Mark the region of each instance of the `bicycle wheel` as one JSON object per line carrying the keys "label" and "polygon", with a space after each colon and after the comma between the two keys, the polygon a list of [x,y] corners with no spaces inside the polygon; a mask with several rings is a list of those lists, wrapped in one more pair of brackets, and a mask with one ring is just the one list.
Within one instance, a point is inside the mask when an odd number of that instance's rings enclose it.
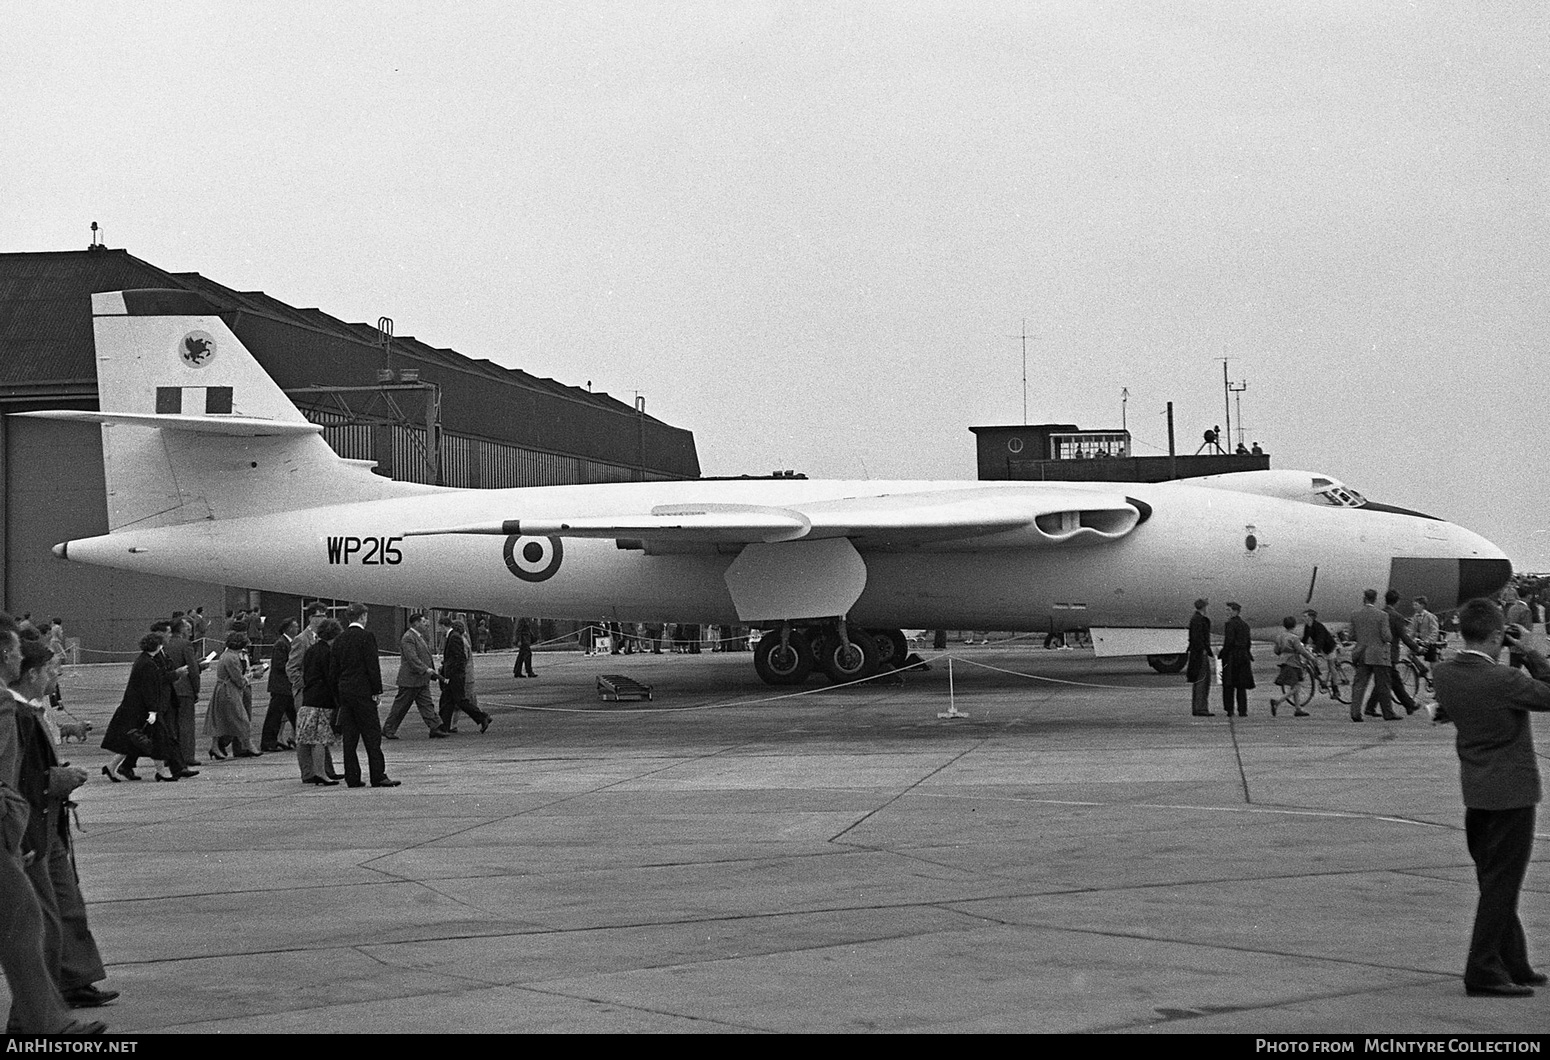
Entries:
{"label": "bicycle wheel", "polygon": [[1330,660],[1327,677],[1329,695],[1336,701],[1342,703],[1348,703],[1353,674],[1351,664],[1343,660]]}
{"label": "bicycle wheel", "polygon": [[1420,677],[1419,670],[1413,661],[1409,659],[1401,659],[1396,668],[1395,678],[1401,683],[1403,688],[1409,693],[1412,700],[1414,699],[1420,684]]}
{"label": "bicycle wheel", "polygon": [[1291,700],[1295,707],[1299,709],[1307,705],[1313,697],[1317,682],[1316,673],[1306,665],[1299,668],[1300,676],[1297,684],[1292,687],[1289,694]]}

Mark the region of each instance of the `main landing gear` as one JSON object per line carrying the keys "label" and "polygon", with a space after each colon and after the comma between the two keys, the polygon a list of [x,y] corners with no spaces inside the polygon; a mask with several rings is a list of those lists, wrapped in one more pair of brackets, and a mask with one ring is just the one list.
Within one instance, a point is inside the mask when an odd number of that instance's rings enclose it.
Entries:
{"label": "main landing gear", "polygon": [[766,633],[755,648],[754,663],[760,678],[770,685],[791,686],[804,684],[816,668],[836,684],[864,680],[884,670],[903,667],[908,651],[908,643],[901,630],[866,630],[838,619],[827,623],[799,626],[787,622]]}

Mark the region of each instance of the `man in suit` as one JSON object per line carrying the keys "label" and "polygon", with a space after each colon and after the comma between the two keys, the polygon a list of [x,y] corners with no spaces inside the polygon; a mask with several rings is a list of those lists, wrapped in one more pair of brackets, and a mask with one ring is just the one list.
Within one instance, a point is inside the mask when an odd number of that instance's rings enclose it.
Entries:
{"label": "man in suit", "polygon": [[397,731],[412,704],[428,726],[430,738],[444,738],[450,735],[434,707],[429,688],[431,681],[439,677],[429,640],[431,629],[429,617],[422,612],[410,615],[409,626],[401,639],[401,658],[396,683],[398,687],[394,702],[383,727],[383,738],[397,739]]}
{"label": "man in suit", "polygon": [[260,752],[275,752],[293,748],[295,743],[283,745],[278,741],[282,724],[288,720],[295,731],[296,709],[291,682],[286,670],[293,638],[299,632],[299,623],[294,617],[283,620],[278,636],[270,648],[267,687],[269,702],[262,728]]}
{"label": "man in suit", "polygon": [[1188,647],[1186,678],[1192,685],[1192,716],[1215,716],[1209,709],[1209,690],[1211,685],[1212,671],[1210,634],[1212,624],[1205,611],[1209,601],[1202,598],[1195,600],[1195,612],[1189,620]]}
{"label": "man in suit", "polygon": [[1377,591],[1368,588],[1364,593],[1364,607],[1351,616],[1350,627],[1355,643],[1352,654],[1354,676],[1350,709],[1352,722],[1363,722],[1362,704],[1370,683],[1373,689],[1372,703],[1368,707],[1380,707],[1385,720],[1399,720],[1400,716],[1393,712],[1390,697],[1391,646],[1392,635],[1388,617],[1376,607]]}
{"label": "man in suit", "polygon": [[[1525,934],[1517,912],[1517,901],[1532,853],[1536,809],[1541,793],[1529,711],[1550,711],[1550,662],[1521,638],[1522,627],[1507,628],[1502,609],[1490,600],[1474,599],[1459,610],[1459,626],[1465,642],[1464,649],[1435,668],[1433,680],[1438,701],[1437,720],[1455,724],[1467,844],[1476,868],[1479,897],[1464,977],[1466,992],[1472,996],[1527,997],[1548,980],[1529,963]],[[1532,676],[1498,662],[1504,646],[1521,655]]]}
{"label": "man in suit", "polygon": [[1251,638],[1249,625],[1241,616],[1240,604],[1230,602],[1226,605],[1231,613],[1224,625],[1224,642],[1219,654],[1222,661],[1222,689],[1224,708],[1230,718],[1236,701],[1238,716],[1247,717],[1247,691],[1256,687],[1252,672]]}
{"label": "man in suit", "polygon": [[203,606],[195,607],[191,615],[187,616],[191,625],[190,632],[191,641],[198,652],[204,652],[203,641],[209,629],[209,621],[203,612]]}
{"label": "man in suit", "polygon": [[329,679],[335,690],[343,735],[345,776],[348,786],[354,788],[364,786],[357,751],[358,744],[364,743],[368,760],[371,784],[375,787],[395,787],[401,783],[386,776],[377,703],[383,688],[376,638],[365,628],[369,610],[361,603],[352,603],[347,610],[348,627],[335,639],[330,657]]}
{"label": "man in suit", "polygon": [[[1409,621],[1396,609],[1401,594],[1393,588],[1386,591],[1384,612],[1389,622],[1391,636],[1390,653],[1392,667],[1391,694],[1404,709],[1407,715],[1415,713],[1419,708],[1399,678],[1398,662],[1401,646],[1408,646],[1418,659],[1423,653],[1421,646],[1410,634]],[[1368,703],[1366,714],[1375,715],[1374,703]]]}
{"label": "man in suit", "polygon": [[529,619],[524,617],[518,619],[516,627],[516,643],[518,652],[513,669],[513,676],[519,678],[536,676],[532,664],[532,652],[533,634]]}

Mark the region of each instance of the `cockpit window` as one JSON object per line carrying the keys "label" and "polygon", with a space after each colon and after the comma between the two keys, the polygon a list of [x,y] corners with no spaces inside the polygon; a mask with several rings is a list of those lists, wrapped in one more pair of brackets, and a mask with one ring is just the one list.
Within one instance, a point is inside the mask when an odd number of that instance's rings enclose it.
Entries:
{"label": "cockpit window", "polygon": [[1359,493],[1343,485],[1331,484],[1326,488],[1317,490],[1316,495],[1322,503],[1333,506],[1346,507],[1361,507],[1367,503],[1365,498]]}

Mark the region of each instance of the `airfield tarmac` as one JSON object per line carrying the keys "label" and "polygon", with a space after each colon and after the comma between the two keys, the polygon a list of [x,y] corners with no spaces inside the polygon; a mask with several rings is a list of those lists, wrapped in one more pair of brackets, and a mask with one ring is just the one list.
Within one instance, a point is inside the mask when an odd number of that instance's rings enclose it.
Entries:
{"label": "airfield tarmac", "polygon": [[[1352,725],[1344,705],[1316,697],[1311,718],[1269,717],[1270,653],[1262,650],[1248,719],[1191,718],[1183,677],[1158,677],[1137,659],[1106,660],[1019,643],[952,649],[952,699],[968,717],[948,721],[949,666],[845,690],[819,684],[788,698],[756,681],[749,655],[537,655],[538,680],[512,680],[510,653],[477,658],[481,702],[496,716],[492,730],[431,742],[413,715],[384,749],[398,789],[303,788],[291,753],[202,765],[201,776],[177,784],[107,783],[98,745],[128,666],[78,666],[65,680],[67,707],[96,725],[95,738],[66,756],[94,774],[80,793],[79,865],[93,926],[121,1000],[92,1014],[116,1032],[964,1032],[1543,1033],[1550,1029],[1550,990],[1528,1000],[1467,999],[1459,979],[1475,902],[1450,730],[1415,718]],[[1521,910],[1534,952],[1550,966],[1550,888],[1543,823]],[[600,704],[593,680],[611,672],[654,684],[653,703]]]}

